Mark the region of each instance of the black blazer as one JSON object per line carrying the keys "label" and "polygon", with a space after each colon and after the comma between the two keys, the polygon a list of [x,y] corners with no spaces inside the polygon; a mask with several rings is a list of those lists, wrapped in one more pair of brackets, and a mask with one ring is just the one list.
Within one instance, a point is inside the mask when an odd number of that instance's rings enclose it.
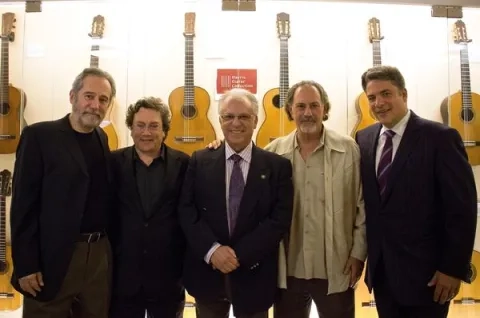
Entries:
{"label": "black blazer", "polygon": [[[11,207],[11,227],[12,253],[14,272],[11,280],[13,287],[27,297],[33,297],[29,294],[22,291],[18,283],[19,278],[39,271],[42,272],[45,285],[34,299],[47,302],[55,297],[62,283],[70,262],[76,241],[80,233],[81,221],[89,188],[89,175],[83,154],[68,120],[68,115],[61,119],[54,121],[36,123],[24,128],[16,153],[13,180],[13,189]],[[108,182],[111,184],[110,158],[107,137],[101,128],[97,128],[105,156]]]}
{"label": "black blazer", "polygon": [[162,299],[184,297],[184,289],[181,280],[185,247],[185,239],[178,221],[177,210],[178,201],[189,157],[185,153],[174,150],[165,145],[166,174],[165,183],[160,199],[156,203],[154,211],[150,217],[146,220],[141,203],[134,172],[133,147],[124,148],[113,152],[113,167],[116,190],[115,208],[116,212],[115,222],[109,233],[112,244],[114,258],[113,275],[113,296],[131,296],[138,292],[142,286],[149,298],[162,297]]}
{"label": "black blazer", "polygon": [[474,178],[461,137],[457,131],[442,124],[421,118],[412,112],[392,165],[386,191],[387,196],[383,203],[380,199],[375,169],[375,157],[379,134],[381,127],[378,123],[358,132],[357,139],[361,152],[361,171],[366,212],[368,257],[366,283],[371,291],[379,259],[383,258],[392,291],[399,302],[406,305],[416,305],[431,304],[434,288],[426,286],[437,270],[451,276],[466,280],[473,247],[476,228],[477,198]]}
{"label": "black blazer", "polygon": [[184,267],[184,280],[187,291],[194,297],[205,302],[226,298],[225,283],[225,275],[204,261],[205,256],[215,242],[232,247],[240,261],[240,267],[230,274],[232,303],[234,310],[245,314],[267,310],[272,306],[277,287],[279,242],[290,227],[293,205],[292,167],[288,159],[253,146],[251,161],[236,227],[232,236],[229,235],[226,210],[225,143],[216,150],[205,149],[193,153],[186,175],[179,207],[179,215],[188,243]]}

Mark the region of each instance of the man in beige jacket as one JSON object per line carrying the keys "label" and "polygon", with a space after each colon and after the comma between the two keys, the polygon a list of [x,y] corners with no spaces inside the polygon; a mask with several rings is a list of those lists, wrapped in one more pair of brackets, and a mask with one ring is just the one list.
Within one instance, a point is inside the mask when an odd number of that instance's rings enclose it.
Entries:
{"label": "man in beige jacket", "polygon": [[[355,309],[354,289],[362,273],[366,256],[366,244],[365,215],[360,176],[360,156],[359,149],[353,138],[339,134],[323,125],[323,121],[327,120],[330,107],[328,96],[321,85],[313,81],[302,81],[292,86],[288,92],[285,110],[289,119],[295,121],[296,129],[288,135],[276,139],[266,146],[265,150],[272,151],[289,159],[293,166],[294,192],[294,206],[293,217],[289,235],[280,244],[279,273],[279,294],[274,306],[274,318],[309,318],[312,299],[315,303],[321,318],[353,318]],[[216,149],[222,141],[217,140],[207,146]]]}
{"label": "man in beige jacket", "polygon": [[323,121],[327,119],[330,108],[328,96],[322,86],[313,81],[302,81],[292,86],[288,92],[285,109],[290,120],[295,121],[296,129],[288,135],[276,139],[266,146],[265,150],[274,152],[287,158],[292,162],[295,193],[293,217],[290,233],[282,243],[280,257],[279,296],[274,306],[274,318],[308,318],[312,300],[315,302],[320,318],[354,318],[354,288],[362,273],[366,254],[365,216],[360,176],[360,156],[359,149],[353,138],[339,134],[323,125]]}

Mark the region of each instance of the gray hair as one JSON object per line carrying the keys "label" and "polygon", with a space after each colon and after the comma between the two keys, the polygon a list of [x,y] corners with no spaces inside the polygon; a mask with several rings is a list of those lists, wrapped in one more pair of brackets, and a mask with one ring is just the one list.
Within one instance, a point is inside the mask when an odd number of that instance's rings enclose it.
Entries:
{"label": "gray hair", "polygon": [[257,99],[254,94],[253,94],[249,91],[245,89],[239,88],[233,88],[233,89],[226,91],[220,98],[218,104],[218,112],[220,115],[221,108],[226,99],[230,97],[235,99],[239,99],[246,98],[251,104],[255,116],[258,116],[259,106],[258,100]]}
{"label": "gray hair", "polygon": [[85,78],[89,76],[93,76],[102,78],[106,79],[109,83],[111,87],[111,92],[110,101],[117,96],[116,95],[116,86],[115,82],[113,78],[108,72],[104,71],[99,68],[85,68],[81,73],[77,75],[72,85],[72,90],[75,94],[76,95],[83,87],[84,82],[83,84]]}

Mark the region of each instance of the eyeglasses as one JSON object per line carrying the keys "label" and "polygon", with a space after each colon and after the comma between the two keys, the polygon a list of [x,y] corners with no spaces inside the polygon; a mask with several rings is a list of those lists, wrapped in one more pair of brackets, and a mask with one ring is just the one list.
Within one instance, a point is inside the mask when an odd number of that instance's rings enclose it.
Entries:
{"label": "eyeglasses", "polygon": [[154,132],[159,130],[160,129],[160,125],[155,123],[156,124],[149,124],[148,126],[142,123],[137,123],[133,125],[133,128],[138,131],[143,131],[147,130],[150,132]]}
{"label": "eyeglasses", "polygon": [[227,122],[234,121],[236,117],[239,121],[245,122],[248,121],[253,117],[252,115],[244,114],[239,115],[227,114],[223,114],[225,115],[220,115],[223,121]]}

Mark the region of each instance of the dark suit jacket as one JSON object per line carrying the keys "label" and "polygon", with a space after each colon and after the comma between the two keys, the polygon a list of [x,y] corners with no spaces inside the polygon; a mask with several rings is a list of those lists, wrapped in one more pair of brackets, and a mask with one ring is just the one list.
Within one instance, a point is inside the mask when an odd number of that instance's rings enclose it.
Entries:
{"label": "dark suit jacket", "polygon": [[185,247],[185,239],[178,221],[177,210],[178,201],[184,177],[188,164],[188,155],[165,146],[166,174],[165,183],[161,197],[156,203],[154,211],[150,217],[146,220],[143,210],[134,173],[133,147],[124,148],[113,152],[113,168],[116,187],[116,209],[115,225],[109,234],[111,240],[114,257],[113,284],[113,296],[131,296],[139,292],[141,286],[150,298],[162,297],[162,299],[184,297],[184,289],[181,280]]}
{"label": "dark suit jacket", "polygon": [[225,275],[204,261],[205,256],[215,242],[229,246],[235,251],[240,263],[240,267],[228,275],[231,283],[231,301],[235,311],[247,314],[266,310],[272,305],[277,287],[279,242],[290,227],[293,205],[292,167],[288,159],[253,146],[251,161],[235,230],[230,238],[228,229],[226,205],[225,144],[213,151],[207,149],[194,152],[190,161],[183,187],[179,211],[182,226],[186,235],[188,243],[184,267],[184,281],[189,294],[201,301],[216,301],[226,297],[225,284]]}
{"label": "dark suit jacket", "polygon": [[[11,206],[11,226],[12,254],[14,271],[11,284],[28,298],[32,295],[23,292],[18,283],[19,278],[39,271],[42,272],[45,285],[35,299],[41,301],[47,301],[53,299],[59,290],[71,259],[75,243],[80,233],[81,222],[89,187],[89,175],[83,154],[68,120],[68,116],[55,121],[35,123],[24,128],[17,150],[13,179],[13,190]],[[105,154],[108,180],[111,184],[110,158],[107,137],[101,128],[97,128]]]}
{"label": "dark suit jacket", "polygon": [[377,123],[357,133],[357,139],[361,152],[361,171],[366,212],[368,259],[366,281],[371,291],[380,258],[382,258],[392,291],[398,302],[407,305],[431,304],[434,288],[426,286],[437,270],[443,273],[465,280],[467,275],[474,242],[476,228],[477,198],[474,177],[460,136],[457,131],[439,123],[420,118],[412,112],[391,167],[385,200],[381,202],[375,171],[375,157],[381,125]]}

